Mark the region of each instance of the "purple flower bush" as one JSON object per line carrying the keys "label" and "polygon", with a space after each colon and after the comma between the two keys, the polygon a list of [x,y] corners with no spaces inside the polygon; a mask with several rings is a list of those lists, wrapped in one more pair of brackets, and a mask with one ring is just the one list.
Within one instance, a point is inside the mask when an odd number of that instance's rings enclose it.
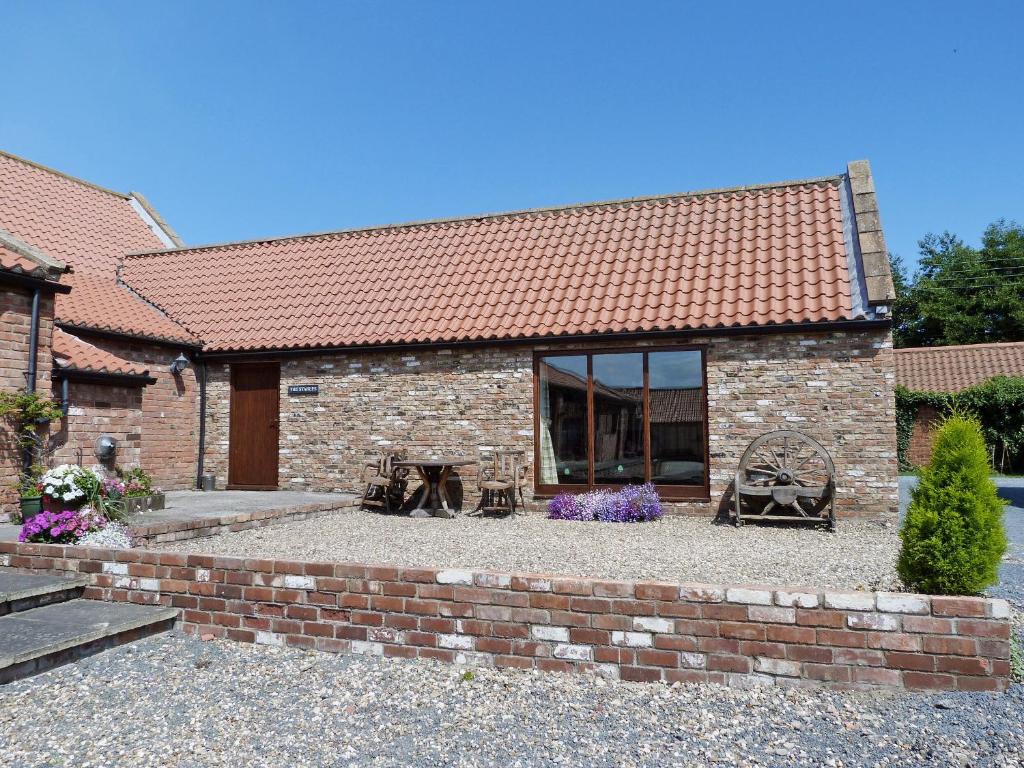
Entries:
{"label": "purple flower bush", "polygon": [[100,530],[108,523],[103,515],[90,508],[84,508],[77,510],[65,510],[58,512],[40,512],[25,523],[19,535],[19,542],[74,544],[82,537],[91,532]]}
{"label": "purple flower bush", "polygon": [[116,500],[121,498],[125,495],[126,489],[126,484],[117,477],[105,477],[102,481],[101,490],[101,494],[105,497]]}
{"label": "purple flower bush", "polygon": [[641,485],[628,485],[617,491],[594,491],[582,494],[560,494],[549,502],[548,519],[565,520],[613,522],[641,522],[661,519],[663,512],[660,499],[652,483]]}

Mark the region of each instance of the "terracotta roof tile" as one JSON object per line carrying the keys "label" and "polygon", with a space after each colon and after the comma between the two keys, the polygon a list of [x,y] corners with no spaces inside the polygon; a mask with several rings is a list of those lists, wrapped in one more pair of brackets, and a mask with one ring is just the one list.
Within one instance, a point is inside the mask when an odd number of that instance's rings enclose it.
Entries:
{"label": "terracotta roof tile", "polygon": [[125,259],[124,281],[191,329],[214,351],[486,340],[847,320],[862,316],[852,299],[840,197],[840,177],[774,186],[606,203],[160,252]]}
{"label": "terracotta roof tile", "polygon": [[45,266],[22,255],[0,244],[0,270],[6,271],[42,280],[53,280],[54,276],[52,271]]}
{"label": "terracotta roof tile", "polygon": [[71,293],[56,297],[57,322],[69,327],[84,328],[199,346],[199,340],[180,325],[121,285],[117,284],[113,278],[102,275],[73,273],[66,276],[63,282],[72,288]]}
{"label": "terracotta roof tile", "polygon": [[957,392],[998,375],[1024,376],[1024,342],[1012,342],[955,346],[896,349],[895,354],[897,384],[916,391]]}
{"label": "terracotta roof tile", "polygon": [[140,216],[132,205],[130,196],[108,190],[0,151],[0,227],[48,254],[66,262],[77,272],[100,272],[113,275],[125,252],[164,247],[164,243]]}
{"label": "terracotta roof tile", "polygon": [[130,196],[108,190],[0,151],[0,228],[49,256],[67,263],[75,273],[63,281],[73,287],[72,293],[57,297],[55,319],[61,323],[153,338],[195,343],[194,337],[160,311],[140,300],[116,282],[117,269],[125,252],[164,247],[165,243],[139,213]]}
{"label": "terracotta roof tile", "polygon": [[118,357],[60,329],[55,329],[53,335],[53,355],[58,369],[118,375],[148,376],[148,369]]}

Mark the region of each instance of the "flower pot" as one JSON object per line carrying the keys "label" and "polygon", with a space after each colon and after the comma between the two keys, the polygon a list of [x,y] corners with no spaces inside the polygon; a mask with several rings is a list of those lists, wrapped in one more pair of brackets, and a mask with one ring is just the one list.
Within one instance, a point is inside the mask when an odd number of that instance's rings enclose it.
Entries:
{"label": "flower pot", "polygon": [[48,496],[44,494],[41,498],[42,506],[42,511],[55,512],[60,512],[66,510],[71,510],[80,508],[86,499],[77,499],[73,501],[66,501],[62,499]]}
{"label": "flower pot", "polygon": [[42,511],[42,498],[38,497],[20,497],[20,508],[23,522],[26,522],[34,517]]}
{"label": "flower pot", "polygon": [[134,497],[127,497],[122,500],[124,506],[125,514],[129,517],[142,514],[156,510],[164,509],[165,505],[165,496],[163,493],[151,494],[153,495]]}

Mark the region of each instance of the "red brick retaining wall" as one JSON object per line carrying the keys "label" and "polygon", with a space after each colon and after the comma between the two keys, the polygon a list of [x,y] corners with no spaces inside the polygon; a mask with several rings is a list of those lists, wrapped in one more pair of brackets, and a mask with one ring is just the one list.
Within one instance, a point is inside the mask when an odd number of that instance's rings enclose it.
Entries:
{"label": "red brick retaining wall", "polygon": [[561,671],[588,671],[626,680],[905,688],[928,690],[1005,690],[1010,673],[1009,606],[1002,600],[859,592],[845,593],[789,589],[644,582],[634,583],[541,575],[509,574],[450,569],[401,568],[342,563],[295,562],[132,550],[117,551],[47,545],[0,543],[0,565],[33,570],[56,570],[90,574],[86,597],[179,607],[185,631],[242,641],[381,656],[419,657],[463,664]]}

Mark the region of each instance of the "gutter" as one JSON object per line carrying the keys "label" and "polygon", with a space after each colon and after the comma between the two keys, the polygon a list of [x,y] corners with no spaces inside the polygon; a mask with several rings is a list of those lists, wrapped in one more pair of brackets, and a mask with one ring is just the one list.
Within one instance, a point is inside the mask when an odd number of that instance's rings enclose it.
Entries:
{"label": "gutter", "polygon": [[54,293],[67,294],[71,292],[71,286],[64,284],[54,282],[44,278],[39,278],[7,271],[0,270],[0,282],[17,285],[29,288],[34,290],[39,289]]}
{"label": "gutter", "polygon": [[65,382],[69,380],[130,386],[144,386],[157,383],[157,379],[147,374],[130,374],[87,371],[76,369],[55,369],[53,375]]}
{"label": "gutter", "polygon": [[623,332],[613,333],[526,337],[438,342],[351,345],[345,346],[298,348],[271,348],[249,351],[205,351],[203,355],[209,359],[239,359],[328,354],[343,354],[353,352],[388,352],[459,348],[472,348],[496,346],[530,346],[560,344],[574,344],[607,341],[636,341],[667,338],[683,340],[713,336],[751,336],[796,333],[823,333],[868,330],[884,330],[892,327],[891,318],[879,318],[821,322],[808,322],[753,326],[736,326],[696,329]]}
{"label": "gutter", "polygon": [[78,335],[84,334],[106,339],[140,341],[157,345],[194,350],[199,350],[203,345],[199,342],[181,341],[163,337],[156,337],[117,331],[61,321],[56,318],[55,326]]}

